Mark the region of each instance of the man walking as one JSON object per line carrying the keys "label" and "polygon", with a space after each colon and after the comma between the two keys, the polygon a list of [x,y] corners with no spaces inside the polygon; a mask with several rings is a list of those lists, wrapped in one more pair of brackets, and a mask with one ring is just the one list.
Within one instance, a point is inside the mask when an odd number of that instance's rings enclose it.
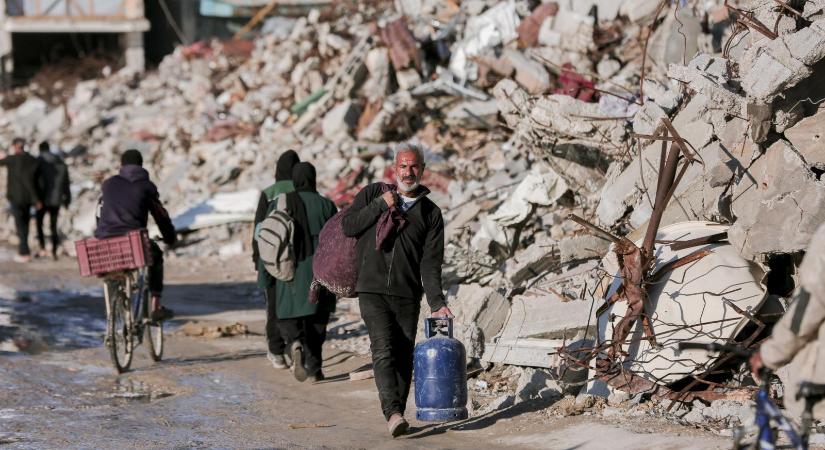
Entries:
{"label": "man walking", "polygon": [[[369,334],[375,379],[383,412],[392,436],[397,437],[407,432],[409,425],[403,417],[412,377],[414,345],[422,293],[425,293],[433,317],[452,317],[441,289],[441,273],[444,251],[444,227],[441,211],[427,196],[430,191],[420,184],[425,167],[422,148],[407,144],[396,150],[394,165],[398,186],[396,191],[384,192],[380,183],[371,184],[360,191],[342,221],[343,232],[348,236],[358,237],[357,252],[360,263],[357,287],[360,310]],[[376,225],[380,215],[393,207],[404,215],[407,224],[385,239],[379,249],[376,245]]]}
{"label": "man walking", "polygon": [[[253,263],[258,274],[258,287],[264,290],[266,305],[266,323],[265,328],[267,344],[267,357],[275,369],[287,369],[292,361],[287,360],[285,343],[278,325],[275,279],[265,270],[260,260],[257,242],[253,234],[252,244],[253,256]],[[279,195],[289,193],[295,190],[292,179],[293,168],[300,160],[296,152],[292,150],[288,150],[279,156],[276,164],[275,183],[263,190],[261,194],[255,215],[254,223],[255,227],[264,220],[272,209],[273,202]]]}
{"label": "man walking", "polygon": [[29,226],[31,218],[31,207],[34,205],[38,211],[44,207],[41,198],[36,186],[38,163],[36,159],[25,151],[25,141],[21,138],[14,138],[9,156],[1,155],[0,165],[7,167],[7,190],[6,194],[11,206],[11,211],[14,217],[17,234],[19,240],[18,253],[14,260],[23,264],[32,260],[28,243]]}
{"label": "man walking", "polygon": [[57,227],[58,215],[61,206],[68,208],[71,201],[70,182],[68,168],[60,156],[52,151],[48,142],[44,141],[40,143],[38,160],[39,166],[39,175],[38,180],[44,206],[36,212],[37,235],[41,253],[46,254],[46,246],[43,223],[47,212],[49,216],[49,226],[51,235],[52,257],[56,260],[58,256],[59,237]]}

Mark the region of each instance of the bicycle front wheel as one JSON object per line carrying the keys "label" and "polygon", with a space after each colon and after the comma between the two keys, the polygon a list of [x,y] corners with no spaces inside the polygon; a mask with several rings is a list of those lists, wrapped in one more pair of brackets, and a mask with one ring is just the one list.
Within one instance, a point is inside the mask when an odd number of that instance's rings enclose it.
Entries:
{"label": "bicycle front wheel", "polygon": [[[131,315],[127,305],[122,295],[115,294],[111,298],[113,299],[107,325],[108,344],[112,361],[118,373],[122,373],[128,370],[132,360]],[[109,292],[119,292],[117,289]],[[112,288],[107,285],[107,289]]]}

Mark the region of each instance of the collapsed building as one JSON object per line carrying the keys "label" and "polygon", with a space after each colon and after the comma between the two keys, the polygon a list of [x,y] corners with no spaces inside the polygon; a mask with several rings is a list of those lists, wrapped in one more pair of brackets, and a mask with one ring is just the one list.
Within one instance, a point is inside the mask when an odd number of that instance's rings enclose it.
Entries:
{"label": "collapsed building", "polygon": [[[99,183],[111,173],[123,148],[140,149],[187,245],[174,250],[176,257],[224,257],[248,252],[250,226],[259,190],[273,179],[276,156],[290,147],[318,166],[319,189],[343,207],[366,182],[391,179],[391,146],[412,139],[428,148],[426,183],[445,215],[446,257],[444,280],[458,322],[456,331],[477,366],[504,365],[545,369],[572,390],[604,395],[618,391],[688,404],[748,398],[753,388],[743,361],[730,356],[676,351],[679,341],[721,342],[753,347],[766,337],[791,300],[797,267],[814,230],[822,223],[825,162],[821,133],[825,84],[825,2],[764,0],[720,1],[461,1],[398,0],[336,3],[297,18],[270,17],[246,40],[201,42],[179,47],[156,68],[144,74],[113,70],[79,83],[68,100],[48,97],[38,85],[18,88],[14,98],[28,98],[2,112],[0,136],[47,139],[65,150],[73,171],[74,204],[63,230],[70,239],[92,234]],[[14,241],[11,217],[0,214],[0,239]],[[357,316],[353,302],[343,305]]]}

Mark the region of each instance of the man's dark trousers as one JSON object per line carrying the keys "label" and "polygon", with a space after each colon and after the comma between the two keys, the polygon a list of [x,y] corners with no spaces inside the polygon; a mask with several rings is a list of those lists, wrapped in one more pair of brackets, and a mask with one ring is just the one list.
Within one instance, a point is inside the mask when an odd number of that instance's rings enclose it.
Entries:
{"label": "man's dark trousers", "polygon": [[163,253],[159,246],[155,241],[150,241],[150,249],[152,257],[152,263],[148,268],[150,293],[154,295],[160,296],[164,287],[164,264]]}
{"label": "man's dark trousers", "polygon": [[51,236],[52,250],[55,255],[59,244],[59,239],[57,227],[58,216],[60,208],[60,206],[46,206],[36,212],[37,235],[39,244],[42,250],[46,248],[44,231],[43,226],[46,213],[49,215],[49,224]]}
{"label": "man's dark trousers", "polygon": [[278,325],[278,321],[276,303],[276,292],[275,285],[273,284],[265,289],[266,309],[266,323],[265,328],[268,350],[272,355],[282,355],[285,350],[285,343]]}
{"label": "man's dark trousers", "polygon": [[404,414],[412,378],[413,366],[413,355],[420,308],[420,299],[368,293],[359,293],[359,304],[362,318],[365,322],[370,340],[374,374],[383,413],[387,420],[394,413]]}
{"label": "man's dark trousers", "polygon": [[31,216],[30,210],[32,205],[30,204],[19,204],[11,203],[11,211],[14,218],[17,235],[19,240],[18,249],[18,254],[22,256],[30,255],[30,251],[28,243],[29,227]]}

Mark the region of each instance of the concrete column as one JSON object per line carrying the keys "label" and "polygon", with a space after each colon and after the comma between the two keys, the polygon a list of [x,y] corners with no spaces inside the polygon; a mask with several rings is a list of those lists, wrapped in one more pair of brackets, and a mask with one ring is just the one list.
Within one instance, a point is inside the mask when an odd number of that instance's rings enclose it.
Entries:
{"label": "concrete column", "polygon": [[145,56],[143,42],[143,32],[130,32],[121,35],[121,45],[124,50],[125,55],[126,67],[137,72],[143,72],[145,69]]}

